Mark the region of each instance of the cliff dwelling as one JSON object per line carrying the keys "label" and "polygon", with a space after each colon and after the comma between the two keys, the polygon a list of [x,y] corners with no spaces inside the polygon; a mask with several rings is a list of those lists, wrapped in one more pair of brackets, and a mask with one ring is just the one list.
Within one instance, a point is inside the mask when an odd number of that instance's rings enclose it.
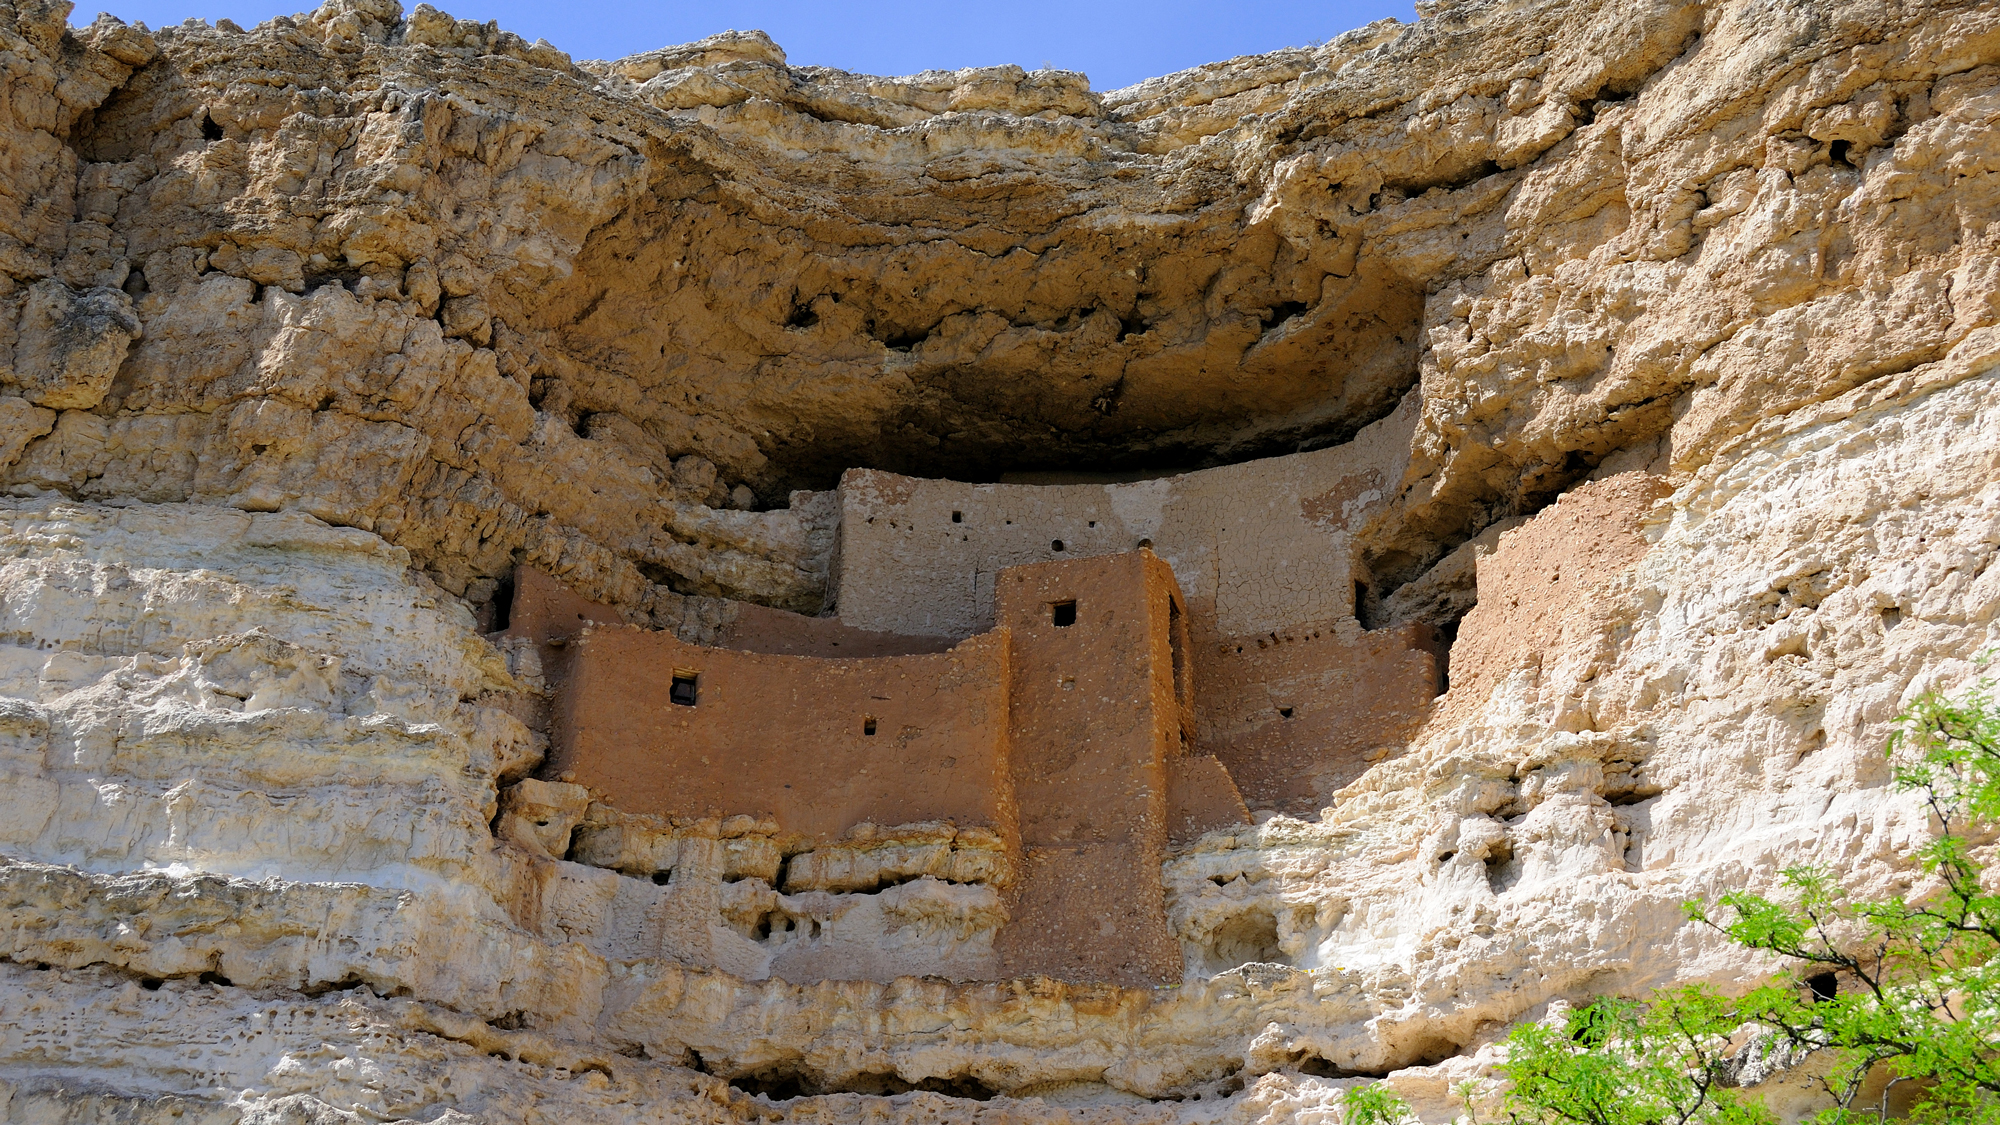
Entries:
{"label": "cliff dwelling", "polygon": [[[1384,468],[1365,459],[1389,443],[1376,441],[1126,484],[967,484],[851,470],[837,489],[827,612],[818,617],[747,607],[712,645],[626,625],[614,607],[589,603],[532,567],[515,572],[505,636],[533,643],[549,689],[547,778],[580,787],[627,831],[746,817],[765,826],[781,863],[763,882],[775,896],[744,932],[771,951],[767,970],[793,981],[840,973],[885,980],[915,972],[993,979],[1036,974],[1137,984],[1179,981],[1185,958],[1168,925],[1157,872],[1170,848],[1263,814],[1311,811],[1410,736],[1434,704],[1448,653],[1426,621],[1370,631],[1360,625],[1348,524],[1380,499]],[[826,904],[797,896],[823,886],[826,856],[934,835],[936,870],[893,863],[836,890],[865,895],[924,879],[951,902],[957,928],[946,946],[893,942],[833,921]],[[624,869],[671,887],[673,872]]]}
{"label": "cliff dwelling", "polygon": [[[1594,1003],[1699,985],[1729,1003],[1776,982],[1815,1012],[1868,995],[1691,922],[1683,903],[1792,893],[1787,870],[1820,869],[1855,902],[1921,895],[1937,823],[1884,747],[1913,705],[1980,690],[2000,623],[2000,9],[1991,3],[1702,0],[1422,0],[1416,16],[1105,90],[1076,72],[999,65],[881,77],[799,64],[754,30],[597,61],[423,4],[338,0],[246,28],[223,18],[154,29],[40,0],[0,0],[0,921],[0,1122],[243,1125],[492,1124],[1351,1125],[1357,1089],[1406,1101],[1405,1125],[1522,1120],[1506,1066],[1521,1041],[1595,1051],[1570,1023]],[[1759,1055],[1747,1025],[1729,1027],[1716,1087],[1790,1125],[1826,1110],[1827,1051]],[[1862,1101],[1899,1113],[1930,1088],[1871,1071]]]}

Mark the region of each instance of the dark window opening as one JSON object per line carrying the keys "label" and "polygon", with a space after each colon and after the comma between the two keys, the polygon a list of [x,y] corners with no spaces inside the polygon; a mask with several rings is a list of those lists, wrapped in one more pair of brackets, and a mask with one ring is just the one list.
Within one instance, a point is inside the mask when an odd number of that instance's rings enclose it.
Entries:
{"label": "dark window opening", "polygon": [[1188,630],[1178,598],[1169,596],[1168,628],[1171,666],[1176,702],[1182,712],[1182,737],[1185,742],[1191,737],[1190,720],[1192,715],[1190,671],[1186,651]]}
{"label": "dark window opening", "polygon": [[1288,720],[1292,718],[1294,714],[1294,708],[1288,706],[1279,708],[1278,712],[1282,718]]}
{"label": "dark window opening", "polygon": [[1063,552],[1065,549],[1065,544],[1063,540],[1057,539],[1052,541],[1051,546],[1052,551],[1057,552]]}
{"label": "dark window opening", "polygon": [[489,631],[501,631],[510,627],[512,603],[515,593],[515,581],[509,576],[499,580],[491,599],[493,628]]}
{"label": "dark window opening", "polygon": [[952,511],[952,523],[963,523],[963,515],[962,511]]}
{"label": "dark window opening", "polygon": [[864,719],[863,728],[863,734],[866,736],[874,736],[877,732],[877,720],[871,717]]}
{"label": "dark window opening", "polygon": [[1431,647],[1436,662],[1437,676],[1436,695],[1441,696],[1447,693],[1450,685],[1449,672],[1449,661],[1451,650],[1456,641],[1463,618],[1463,614],[1434,629],[1434,640]]}
{"label": "dark window opening", "polygon": [[1097,522],[1093,520],[1088,522],[1088,527],[1093,528],[1097,527]]}
{"label": "dark window opening", "polygon": [[1833,1000],[1838,994],[1838,980],[1835,973],[1827,972],[1808,977],[1805,982],[1811,994],[1812,1001],[1816,1003]]}
{"label": "dark window opening", "polygon": [[1077,618],[1077,606],[1074,600],[1053,603],[1051,618],[1052,624],[1057,627],[1068,627],[1074,625]]}
{"label": "dark window opening", "polygon": [[698,676],[694,673],[676,672],[672,679],[670,690],[670,700],[672,704],[691,707],[697,705],[698,689]]}

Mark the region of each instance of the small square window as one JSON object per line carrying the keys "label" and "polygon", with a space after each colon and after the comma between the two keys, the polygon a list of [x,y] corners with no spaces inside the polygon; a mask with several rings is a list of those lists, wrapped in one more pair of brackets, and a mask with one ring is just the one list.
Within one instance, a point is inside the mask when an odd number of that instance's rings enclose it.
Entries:
{"label": "small square window", "polygon": [[877,732],[877,719],[870,717],[864,719],[863,732],[864,736],[874,736]]}
{"label": "small square window", "polygon": [[963,512],[954,510],[952,513],[952,523],[963,523]]}
{"label": "small square window", "polygon": [[698,690],[698,674],[691,672],[676,671],[671,682],[669,697],[671,704],[693,707],[697,704]]}
{"label": "small square window", "polygon": [[1057,627],[1068,627],[1075,624],[1077,617],[1077,603],[1073,600],[1069,600],[1052,604],[1052,624]]}

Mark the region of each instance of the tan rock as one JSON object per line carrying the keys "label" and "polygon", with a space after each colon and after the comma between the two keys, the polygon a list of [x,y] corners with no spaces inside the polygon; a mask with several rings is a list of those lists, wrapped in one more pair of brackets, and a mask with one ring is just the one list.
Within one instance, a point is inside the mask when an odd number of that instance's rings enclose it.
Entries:
{"label": "tan rock", "polygon": [[[70,26],[65,5],[0,1],[0,642],[0,1103],[21,1120],[1081,1121],[1325,1122],[1344,1088],[1382,1074],[1433,1123],[1453,1119],[1455,1082],[1488,1083],[1510,1025],[1678,980],[1747,987],[1773,968],[1685,924],[1678,903],[1821,861],[1863,894],[1907,891],[1923,812],[1890,789],[1881,742],[1915,692],[1968,684],[2000,637],[1999,12],[1945,1],[1776,7],[1733,0],[1422,5],[1423,17],[1099,93],[1080,74],[993,67],[884,78],[797,65],[754,31],[597,63],[425,6],[346,0],[260,25]],[[1148,537],[1170,514],[1111,510],[1159,478],[1207,467],[1238,484],[1204,493],[1172,562],[1189,598],[1275,642],[1369,644],[1427,625],[1449,690],[1339,753],[1289,815],[1175,844],[1162,858],[1166,918],[1189,973],[1177,989],[989,980],[1008,869],[997,844],[912,823],[801,850],[754,817],[678,822],[629,817],[539,768],[552,645],[482,635],[516,566],[538,567],[606,611],[708,645],[769,643],[785,610],[977,630],[979,552],[903,548],[844,524],[841,473],[919,479],[939,509],[1021,519],[1015,548],[1053,553],[1059,518]],[[1809,1064],[1760,1086],[1788,1120],[1810,1113]],[[1002,495],[1065,472],[1089,503]],[[1368,693],[1333,680],[1297,708]]]}

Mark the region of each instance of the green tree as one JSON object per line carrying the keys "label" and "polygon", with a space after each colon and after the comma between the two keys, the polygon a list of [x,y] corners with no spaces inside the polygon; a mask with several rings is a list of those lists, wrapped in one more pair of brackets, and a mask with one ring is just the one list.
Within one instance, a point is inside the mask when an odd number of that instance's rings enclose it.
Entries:
{"label": "green tree", "polygon": [[[1747,946],[1787,959],[1788,970],[1734,1001],[1697,986],[1663,990],[1646,1003],[1607,998],[1571,1015],[1561,1030],[1541,1025],[1518,1027],[1509,1040],[1510,1113],[1517,1121],[1551,1125],[1729,1125],[1772,1120],[1760,1101],[1733,1088],[1738,1080],[1825,1051],[1832,1064],[1820,1080],[1827,1100],[1819,1125],[1888,1119],[1891,1090],[1906,1082],[1916,1089],[1911,1119],[1942,1125],[2000,1125],[2000,919],[2000,898],[1986,889],[1978,847],[2000,820],[2000,718],[1984,681],[1958,700],[1928,692],[1902,715],[1887,748],[1897,789],[1922,793],[1934,820],[1935,836],[1910,857],[1932,880],[1930,892],[1915,902],[1900,896],[1877,902],[1854,902],[1824,869],[1797,866],[1782,872],[1785,902],[1743,892],[1727,894],[1713,907],[1688,903],[1689,915]],[[1873,1077],[1887,1083],[1872,1105],[1861,1100]]]}
{"label": "green tree", "polygon": [[1349,1088],[1341,1094],[1342,1125],[1405,1125],[1416,1120],[1406,1102],[1381,1083],[1370,1083]]}

